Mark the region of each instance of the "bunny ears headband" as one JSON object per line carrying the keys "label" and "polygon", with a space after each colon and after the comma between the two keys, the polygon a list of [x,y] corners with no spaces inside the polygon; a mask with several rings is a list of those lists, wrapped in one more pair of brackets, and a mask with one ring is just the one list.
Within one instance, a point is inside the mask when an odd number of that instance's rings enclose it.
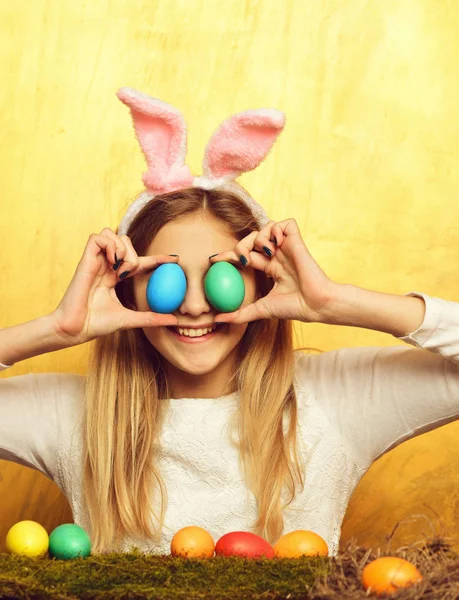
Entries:
{"label": "bunny ears headband", "polygon": [[142,178],[146,190],[139,195],[128,208],[118,228],[118,235],[126,234],[137,213],[156,195],[189,187],[201,187],[207,189],[221,188],[234,191],[249,205],[261,228],[269,221],[263,208],[250,197],[245,190],[234,181],[242,173],[255,169],[268,154],[277,137],[284,128],[285,118],[283,113],[274,109],[264,109],[248,110],[234,115],[222,123],[212,136],[206,147],[203,163],[203,176],[194,177],[185,162],[187,138],[187,128],[182,114],[171,105],[128,87],[123,87],[117,93],[118,98],[130,108],[136,136],[146,159],[147,169]]}

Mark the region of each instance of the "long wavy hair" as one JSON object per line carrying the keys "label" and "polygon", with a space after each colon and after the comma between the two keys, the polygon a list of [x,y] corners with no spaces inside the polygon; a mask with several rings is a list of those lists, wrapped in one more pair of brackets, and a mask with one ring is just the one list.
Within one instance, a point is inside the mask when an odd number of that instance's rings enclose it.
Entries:
{"label": "long wavy hair", "polygon": [[[166,509],[167,493],[158,465],[158,440],[169,405],[170,391],[162,356],[149,342],[142,329],[120,330],[92,341],[85,391],[83,441],[83,493],[87,508],[93,554],[116,551],[126,535],[159,543]],[[283,509],[294,500],[298,485],[304,488],[303,467],[299,462],[297,448],[297,400],[293,385],[294,365],[293,330],[291,320],[273,318],[250,322],[239,344],[232,384],[240,399],[232,426],[238,435],[230,440],[237,446],[246,484],[256,497],[258,515],[252,530],[274,544],[283,532]],[[235,191],[190,188],[157,196],[138,213],[127,233],[138,255],[144,255],[157,232],[170,221],[187,214],[204,212],[224,222],[238,241],[259,228],[253,214]],[[118,283],[115,289],[120,302],[128,308],[135,308],[132,277]],[[255,270],[257,289],[264,297],[274,284],[263,272]],[[285,485],[288,491],[288,502],[282,506],[282,493]],[[288,427],[283,422],[287,415]],[[160,501],[155,500],[159,490]]]}

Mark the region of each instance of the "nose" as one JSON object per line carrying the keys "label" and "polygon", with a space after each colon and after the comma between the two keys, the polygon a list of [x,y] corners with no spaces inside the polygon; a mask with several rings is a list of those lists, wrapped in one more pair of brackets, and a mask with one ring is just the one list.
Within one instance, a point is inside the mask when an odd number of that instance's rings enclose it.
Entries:
{"label": "nose", "polygon": [[187,278],[187,286],[184,300],[179,309],[180,314],[188,314],[196,317],[204,313],[211,313],[212,307],[208,301],[205,293],[203,281],[189,278]]}

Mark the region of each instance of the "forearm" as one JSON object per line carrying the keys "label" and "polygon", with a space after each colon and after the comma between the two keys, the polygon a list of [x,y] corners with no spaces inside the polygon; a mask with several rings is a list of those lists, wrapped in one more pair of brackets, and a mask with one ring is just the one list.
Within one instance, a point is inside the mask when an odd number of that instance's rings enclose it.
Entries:
{"label": "forearm", "polygon": [[349,284],[338,285],[334,299],[329,304],[324,316],[324,323],[358,327],[380,331],[399,337],[404,336],[417,330],[423,322],[425,313],[425,304],[423,299],[410,296],[402,296],[369,290]]}
{"label": "forearm", "polygon": [[54,328],[52,316],[47,315],[22,324],[0,329],[0,363],[11,365],[31,357],[69,347],[67,343],[57,335]]}

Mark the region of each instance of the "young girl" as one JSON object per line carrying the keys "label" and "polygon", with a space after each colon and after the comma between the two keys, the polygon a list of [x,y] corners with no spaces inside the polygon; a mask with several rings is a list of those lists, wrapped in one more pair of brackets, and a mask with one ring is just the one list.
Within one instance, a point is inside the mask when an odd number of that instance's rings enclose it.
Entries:
{"label": "young girl", "polygon": [[[266,155],[284,124],[277,111],[247,111],[224,122],[207,146],[203,177],[192,178],[184,162],[186,130],[181,115],[170,106],[124,87],[118,96],[131,108],[135,129],[150,166],[143,179],[147,189],[130,207],[116,232],[109,228],[90,236],[73,278],[60,304],[51,315],[0,330],[1,370],[29,357],[94,340],[88,376],[60,373],[31,374],[0,379],[0,458],[35,468],[57,483],[71,504],[74,520],[91,534],[94,554],[137,547],[146,552],[169,554],[171,537],[184,526],[195,525],[207,529],[215,539],[231,531],[253,531],[273,543],[283,534],[300,529],[312,530],[326,539],[331,555],[337,555],[342,521],[355,486],[375,460],[405,440],[459,418],[459,304],[412,291],[404,296],[381,293],[331,281],[310,255],[294,219],[274,222],[234,180],[235,176],[256,166]],[[292,320],[361,327],[382,331],[418,348],[402,346],[345,348],[311,355],[293,349]],[[203,284],[208,268],[217,261],[229,261],[238,268],[245,282],[245,298],[239,311],[219,314],[206,297]],[[168,262],[180,264],[186,275],[186,295],[179,309],[168,315],[151,312],[146,299],[146,286],[155,267]]]}

